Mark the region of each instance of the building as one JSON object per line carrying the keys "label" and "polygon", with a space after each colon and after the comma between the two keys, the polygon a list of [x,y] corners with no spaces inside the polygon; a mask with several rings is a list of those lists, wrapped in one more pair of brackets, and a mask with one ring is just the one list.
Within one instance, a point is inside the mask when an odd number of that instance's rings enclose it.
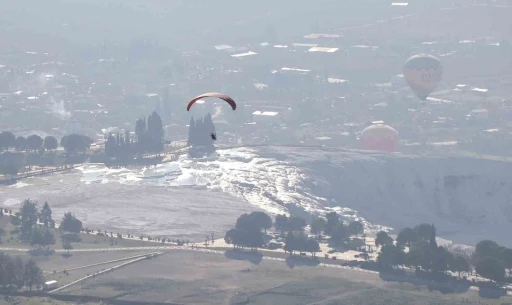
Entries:
{"label": "building", "polygon": [[273,111],[255,111],[252,113],[253,119],[253,121],[257,123],[258,124],[281,124],[282,122],[282,118],[279,112]]}

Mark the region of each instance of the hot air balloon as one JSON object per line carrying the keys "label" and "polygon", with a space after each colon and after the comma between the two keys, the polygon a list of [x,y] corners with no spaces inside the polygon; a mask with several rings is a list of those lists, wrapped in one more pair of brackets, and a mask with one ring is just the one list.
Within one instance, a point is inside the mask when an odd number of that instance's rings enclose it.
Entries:
{"label": "hot air balloon", "polygon": [[417,96],[423,101],[433,92],[437,85],[441,81],[443,74],[443,70],[441,62],[434,56],[426,54],[419,54],[408,59],[405,64],[403,70],[404,77],[408,84]]}
{"label": "hot air balloon", "polygon": [[387,125],[383,124],[375,124],[369,126],[362,131],[360,135],[360,144],[362,149],[367,150],[375,150],[389,152],[395,152],[397,149],[399,141],[398,132],[393,128]]}
{"label": "hot air balloon", "polygon": [[211,92],[209,93],[205,93],[198,96],[194,98],[188,103],[187,107],[187,111],[190,111],[190,109],[195,102],[201,99],[208,97],[215,97],[223,100],[227,102],[231,107],[234,111],[236,108],[236,104],[234,100],[230,97],[228,95],[216,92]]}

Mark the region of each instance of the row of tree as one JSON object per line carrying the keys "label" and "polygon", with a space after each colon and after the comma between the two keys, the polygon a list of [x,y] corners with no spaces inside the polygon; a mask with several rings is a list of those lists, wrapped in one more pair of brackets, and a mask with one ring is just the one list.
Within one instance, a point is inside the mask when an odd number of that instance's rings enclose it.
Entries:
{"label": "row of tree", "polygon": [[[0,132],[0,151],[9,151],[12,147],[18,152],[30,152],[37,153],[35,152],[53,151],[58,148],[59,144],[58,140],[52,136],[46,136],[44,139],[38,135],[34,134],[27,137],[20,136],[16,137],[12,132],[6,131]],[[89,137],[77,134],[70,134],[61,138],[60,145],[69,153],[83,152],[88,149],[93,142]]]}
{"label": "row of tree", "polygon": [[376,261],[383,269],[393,269],[403,266],[414,268],[433,273],[445,273],[448,271],[455,273],[460,277],[462,273],[473,273],[473,269],[479,275],[490,280],[497,282],[503,281],[506,273],[506,269],[512,269],[512,249],[500,246],[496,242],[488,240],[480,241],[476,246],[474,253],[470,255],[466,253],[454,253],[442,246],[437,245],[436,238],[436,230],[434,225],[426,224],[421,224],[413,228],[405,228],[399,232],[395,241],[387,233],[382,231],[377,234],[375,242],[377,246],[382,246]]}
{"label": "row of tree", "polygon": [[0,133],[0,151],[8,151],[12,148],[19,152],[37,152],[43,149],[50,151],[55,150],[58,146],[58,142],[56,138],[52,136],[46,136],[44,139],[38,135],[34,134],[27,137],[20,136],[16,137],[12,132],[8,131],[4,131]]}
{"label": "row of tree", "polygon": [[295,251],[304,252],[311,252],[313,255],[320,250],[318,240],[323,239],[322,234],[329,236],[329,241],[334,244],[346,243],[352,235],[358,236],[363,233],[364,227],[362,223],[358,221],[354,221],[347,223],[340,220],[340,216],[335,212],[328,213],[326,219],[320,217],[313,219],[311,226],[311,233],[317,235],[317,238],[311,238],[304,232],[307,224],[305,219],[295,216],[277,215],[273,223],[271,217],[262,212],[253,212],[253,213],[241,215],[237,220],[235,227],[227,232],[225,236],[225,240],[228,244],[232,244],[235,249],[247,247],[254,249],[261,247],[265,244],[265,238],[266,230],[273,226],[283,234],[287,232],[285,241],[284,250],[292,255]]}
{"label": "row of tree", "polygon": [[132,137],[129,131],[127,130],[124,135],[118,133],[118,135],[110,134],[105,141],[105,155],[111,158],[117,158],[130,157],[136,154],[151,153],[158,153],[163,151],[164,131],[161,118],[157,112],[153,111],[151,115],[147,118],[140,118],[136,121],[135,128],[135,137]]}
{"label": "row of tree", "polygon": [[[347,242],[351,236],[357,236],[364,233],[364,225],[359,221],[346,222],[340,219],[340,215],[335,212],[326,213],[326,218],[321,217],[317,217],[312,220],[310,227],[311,233],[317,235],[319,239],[322,239],[322,235],[329,236],[329,241],[333,244],[342,244]],[[275,224],[276,229],[282,232],[288,231],[299,232],[303,231],[306,226],[306,221],[299,217],[288,217],[285,215],[276,215]]]}
{"label": "row of tree", "polygon": [[41,270],[33,260],[24,261],[21,257],[17,256],[15,258],[0,252],[0,289],[13,290],[17,290],[27,286],[31,291],[33,286],[37,286],[42,284],[44,280]]}
{"label": "row of tree", "polygon": [[[20,241],[29,243],[34,246],[45,247],[55,244],[55,237],[53,233],[55,226],[55,222],[52,218],[52,211],[48,203],[46,201],[40,210],[37,209],[37,203],[28,199],[22,203],[19,211],[13,215],[11,215],[11,223],[19,234]],[[58,229],[75,235],[81,232],[82,228],[82,222],[69,212],[64,215],[59,227]],[[69,241],[75,239],[64,235],[63,242],[65,250],[67,243],[64,243],[65,240]]]}
{"label": "row of tree", "polygon": [[[0,135],[0,141],[3,153],[0,156],[0,175],[16,175],[25,165],[27,161],[24,154],[21,152],[30,152],[42,154],[46,150],[51,151],[57,149],[59,145],[56,138],[52,136],[47,136],[44,139],[37,135],[32,135],[26,138],[20,136],[14,139],[14,145],[11,144],[11,140],[15,137],[11,132],[2,132]],[[67,155],[71,154],[75,154],[79,152],[85,153],[90,147],[93,142],[93,140],[86,136],[77,134],[71,134],[61,137],[60,144],[65,150]],[[18,152],[9,151],[9,149],[14,147]]]}

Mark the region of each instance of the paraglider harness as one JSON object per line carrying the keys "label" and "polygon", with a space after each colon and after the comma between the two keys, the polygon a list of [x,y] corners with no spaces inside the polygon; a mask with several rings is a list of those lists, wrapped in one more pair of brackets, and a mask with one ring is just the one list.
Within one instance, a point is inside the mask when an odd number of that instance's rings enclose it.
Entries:
{"label": "paraglider harness", "polygon": [[211,133],[211,136],[212,140],[215,140],[213,141],[217,140],[216,135],[215,133]]}

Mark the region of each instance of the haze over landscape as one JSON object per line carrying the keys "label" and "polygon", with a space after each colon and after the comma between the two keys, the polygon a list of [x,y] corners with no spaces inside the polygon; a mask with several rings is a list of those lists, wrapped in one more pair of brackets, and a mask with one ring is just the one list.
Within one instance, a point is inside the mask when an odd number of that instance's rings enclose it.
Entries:
{"label": "haze over landscape", "polygon": [[[17,302],[82,302],[144,302],[151,304],[457,304],[461,303],[507,304],[512,263],[512,209],[511,146],[512,134],[512,5],[511,1],[421,0],[402,3],[372,0],[267,1],[147,0],[19,0],[1,4],[0,18],[0,251],[26,259],[25,269],[37,274],[16,284],[6,277],[0,285],[6,304]],[[110,264],[110,260],[130,261],[129,266]],[[307,290],[301,300],[298,286]],[[8,289],[15,284],[17,296]]]}

